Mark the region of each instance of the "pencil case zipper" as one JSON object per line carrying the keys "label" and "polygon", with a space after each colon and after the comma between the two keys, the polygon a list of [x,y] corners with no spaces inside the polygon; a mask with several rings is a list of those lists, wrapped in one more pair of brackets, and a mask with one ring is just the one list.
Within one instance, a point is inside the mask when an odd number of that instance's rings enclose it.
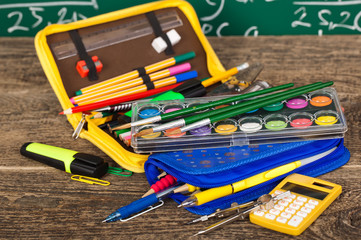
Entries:
{"label": "pencil case zipper", "polygon": [[[325,152],[337,145],[337,148],[329,154],[319,159],[312,163],[300,167],[289,173],[282,175],[258,185],[239,192],[196,207],[188,208],[186,209],[193,213],[203,215],[213,213],[217,208],[224,209],[228,207],[235,201],[239,204],[253,200],[263,194],[270,192],[282,179],[288,175],[296,172],[302,174],[314,177],[318,176],[338,168],[346,163],[350,159],[350,154],[343,144],[343,139],[332,140],[336,145],[332,144],[321,152]],[[185,200],[188,197],[181,194],[174,194],[170,197],[179,203]],[[180,174],[173,170],[169,172],[170,168],[165,169],[161,169],[172,175],[179,176],[178,180],[183,182],[185,176],[181,176]],[[155,177],[157,173],[154,169],[150,171],[145,170],[148,180]],[[194,178],[197,176],[187,176],[186,178]],[[311,155],[316,155],[320,153],[320,151],[313,154]],[[307,156],[302,157],[307,159]],[[184,180],[185,183],[190,183]],[[160,169],[160,166],[156,167]],[[247,177],[242,177],[243,179]],[[217,187],[222,185],[218,185]]]}
{"label": "pencil case zipper", "polygon": [[[244,160],[238,160],[233,163],[220,168],[213,168],[200,171],[196,169],[190,169],[177,165],[176,159],[177,153],[167,153],[151,155],[145,164],[145,172],[153,172],[148,168],[158,168],[177,178],[179,181],[203,188],[210,188],[222,186],[233,183],[265,171],[297,160],[313,156],[326,151],[338,145],[341,139],[335,139],[331,140],[309,141],[283,144],[273,144],[272,150],[263,152]],[[149,182],[152,184],[157,180],[150,175],[146,174]],[[304,152],[303,148],[312,148],[313,151]]]}
{"label": "pencil case zipper", "polygon": [[[232,203],[236,202],[240,204],[253,200],[264,194],[269,193],[272,189],[276,187],[279,182],[285,177],[293,173],[297,173],[313,177],[316,177],[336,169],[347,163],[350,157],[349,151],[341,144],[337,149],[330,154],[316,161],[308,166],[301,167],[291,172],[280,176],[258,185],[253,187],[231,195],[213,201],[193,208],[188,208],[187,210],[193,213],[201,215],[213,213],[217,208],[224,209],[230,207]],[[179,203],[180,203],[188,197],[180,194],[173,194],[172,199]]]}

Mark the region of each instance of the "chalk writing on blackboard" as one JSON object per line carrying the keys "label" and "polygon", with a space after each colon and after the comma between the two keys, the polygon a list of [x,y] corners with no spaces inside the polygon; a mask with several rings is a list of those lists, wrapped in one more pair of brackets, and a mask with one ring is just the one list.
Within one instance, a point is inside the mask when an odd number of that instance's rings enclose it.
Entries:
{"label": "chalk writing on blackboard", "polygon": [[[361,34],[361,0],[187,0],[194,8],[199,18],[202,29],[206,36],[223,36],[236,35],[247,36],[270,35],[300,35],[305,34],[312,35],[341,34]],[[60,24],[72,22],[105,13],[136,5],[156,1],[154,0],[49,0],[0,0],[0,36],[33,36],[47,25],[56,23]]]}
{"label": "chalk writing on blackboard", "polygon": [[[299,18],[291,23],[291,26],[294,28],[298,26],[302,26],[308,28],[312,28],[312,22],[307,20],[308,12],[308,8],[317,6],[321,8],[317,11],[318,21],[318,25],[327,27],[329,32],[337,28],[342,28],[351,30],[361,32],[360,22],[361,18],[361,11],[357,12],[345,11],[338,11],[337,7],[350,6],[354,6],[361,5],[361,0],[349,0],[347,1],[296,1],[292,3],[299,8],[294,12],[295,16],[298,16]],[[318,35],[322,35],[323,29],[320,28],[318,31]]]}
{"label": "chalk writing on blackboard", "polygon": [[323,35],[323,33],[331,34],[346,33],[361,33],[361,0],[324,0],[319,1],[315,0],[295,1],[267,0],[204,0],[193,4],[204,4],[203,9],[199,10],[200,20],[203,32],[207,35],[214,35],[218,36],[229,35],[236,35],[253,36],[275,34],[314,34]]}
{"label": "chalk writing on blackboard", "polygon": [[[89,0],[67,1],[61,0],[63,1],[30,2],[22,3],[14,3],[0,4],[0,10],[6,9],[10,11],[7,15],[7,21],[6,21],[8,25],[6,30],[9,34],[13,33],[17,31],[22,31],[26,32],[31,31],[36,28],[40,26],[49,25],[54,23],[61,24],[72,22],[83,19],[88,18],[81,12],[82,8],[89,7],[93,8],[95,10],[99,9],[98,5],[97,0]],[[46,16],[46,10],[51,7],[52,9],[57,8],[55,11],[56,15],[51,17],[51,20],[47,14]],[[78,10],[71,10],[68,8],[74,8]]]}

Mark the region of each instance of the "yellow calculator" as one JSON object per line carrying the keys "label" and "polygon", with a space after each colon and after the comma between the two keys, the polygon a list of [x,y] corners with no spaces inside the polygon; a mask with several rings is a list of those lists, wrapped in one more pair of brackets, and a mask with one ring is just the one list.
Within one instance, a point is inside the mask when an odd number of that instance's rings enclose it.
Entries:
{"label": "yellow calculator", "polygon": [[277,195],[286,191],[290,191],[291,195],[275,202],[273,208],[269,210],[258,210],[251,213],[249,217],[251,222],[269,229],[292,235],[299,235],[314,221],[318,218],[318,216],[342,193],[342,187],[339,185],[318,179],[298,174],[293,174],[287,177],[269,193],[273,196]]}

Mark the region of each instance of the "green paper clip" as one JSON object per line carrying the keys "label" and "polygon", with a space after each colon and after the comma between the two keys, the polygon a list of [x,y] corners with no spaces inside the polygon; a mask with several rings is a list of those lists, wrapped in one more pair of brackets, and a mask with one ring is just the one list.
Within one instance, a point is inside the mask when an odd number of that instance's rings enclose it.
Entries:
{"label": "green paper clip", "polygon": [[[108,173],[121,176],[128,177],[132,176],[133,172],[129,171],[129,170],[113,167],[108,167],[108,172],[106,173]],[[125,173],[127,174],[124,174]]]}

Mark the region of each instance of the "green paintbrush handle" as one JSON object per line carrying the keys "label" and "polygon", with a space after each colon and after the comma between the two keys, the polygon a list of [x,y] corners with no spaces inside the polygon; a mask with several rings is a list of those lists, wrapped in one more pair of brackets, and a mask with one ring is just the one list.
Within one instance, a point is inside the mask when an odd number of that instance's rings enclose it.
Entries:
{"label": "green paintbrush handle", "polygon": [[[322,84],[321,82],[317,82],[312,84],[296,88],[279,93],[277,93],[263,97],[255,99],[256,100],[251,100],[239,103],[235,105],[226,107],[196,115],[184,118],[184,120],[186,124],[190,124],[197,121],[211,117],[215,115],[219,115],[219,114],[223,115],[226,112],[232,113],[232,112],[241,107],[247,106],[249,105],[253,106],[253,104],[257,103],[261,103],[265,101],[266,100],[271,100],[278,96],[283,95],[287,92],[293,93],[294,92],[298,92],[305,89],[307,90],[311,88],[312,87]],[[256,109],[258,108],[253,108]]]}
{"label": "green paintbrush handle", "polygon": [[269,100],[264,100],[264,101],[253,104],[243,107],[239,108],[232,112],[225,112],[224,114],[220,115],[216,115],[209,118],[212,123],[218,121],[228,118],[254,110],[258,108],[264,107],[274,103],[298,96],[306,93],[312,91],[316,90],[333,85],[333,81],[329,81],[320,85],[315,86],[311,88],[303,90],[301,90],[291,93],[288,92],[284,94]]}
{"label": "green paintbrush handle", "polygon": [[215,101],[209,102],[211,103],[200,104],[192,107],[179,110],[167,113],[160,115],[162,120],[168,120],[179,116],[184,115],[203,110],[207,109],[224,104],[249,98],[276,91],[291,87],[295,84],[292,83],[288,83],[290,84],[286,84],[258,91],[235,96]]}

